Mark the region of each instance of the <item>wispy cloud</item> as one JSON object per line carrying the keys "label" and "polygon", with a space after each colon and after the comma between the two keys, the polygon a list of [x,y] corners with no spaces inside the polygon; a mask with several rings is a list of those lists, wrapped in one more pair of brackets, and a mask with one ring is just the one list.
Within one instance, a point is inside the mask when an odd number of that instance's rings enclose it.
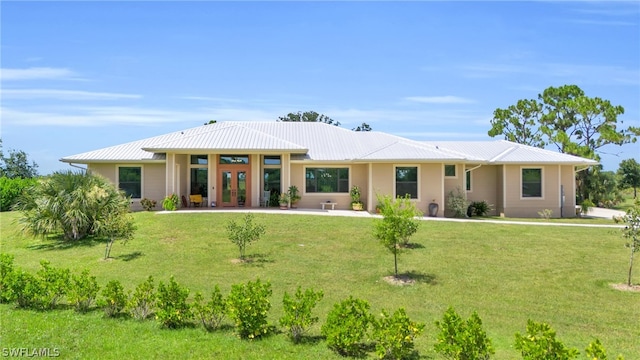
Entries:
{"label": "wispy cloud", "polygon": [[0,80],[7,81],[33,80],[44,79],[78,79],[78,75],[74,72],[68,69],[64,68],[38,67],[21,69],[15,68],[4,68],[0,69]]}
{"label": "wispy cloud", "polygon": [[474,100],[461,97],[453,96],[412,96],[410,97],[406,97],[405,100],[413,102],[435,104],[458,104],[471,103],[475,103]]}
{"label": "wispy cloud", "polygon": [[41,99],[74,100],[107,100],[130,99],[138,99],[143,97],[137,94],[108,93],[104,92],[95,92],[71,90],[49,89],[2,89],[1,92],[3,97],[9,99]]}

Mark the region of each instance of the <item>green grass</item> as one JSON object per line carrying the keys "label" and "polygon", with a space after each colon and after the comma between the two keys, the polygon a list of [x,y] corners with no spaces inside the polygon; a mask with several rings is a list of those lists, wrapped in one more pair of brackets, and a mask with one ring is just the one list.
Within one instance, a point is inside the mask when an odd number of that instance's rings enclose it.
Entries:
{"label": "green grass", "polygon": [[[104,242],[92,241],[71,244],[22,236],[14,222],[16,213],[0,213],[0,250],[14,255],[16,265],[35,272],[41,259],[47,259],[55,266],[67,267],[76,273],[87,267],[103,286],[110,279],[119,279],[130,290],[151,275],[166,283],[172,274],[179,283],[195,291],[209,292],[217,283],[226,296],[233,284],[259,279],[271,281],[273,291],[270,321],[275,325],[282,312],[281,302],[284,291],[294,292],[298,285],[324,290],[325,296],[315,311],[321,321],[310,331],[317,341],[299,345],[291,345],[282,333],[257,341],[241,341],[229,330],[210,334],[198,327],[178,330],[163,330],[153,321],[139,322],[127,319],[107,320],[98,310],[81,316],[68,309],[45,312],[16,310],[10,305],[0,305],[2,348],[21,347],[58,347],[63,358],[149,358],[302,359],[339,359],[318,337],[320,327],[333,304],[351,295],[369,301],[375,315],[383,308],[393,310],[403,306],[411,318],[427,324],[424,334],[416,340],[416,348],[424,358],[441,359],[432,351],[437,332],[434,324],[451,304],[465,319],[476,309],[496,349],[496,359],[516,359],[521,357],[513,347],[515,332],[524,332],[527,319],[549,322],[565,344],[582,350],[596,337],[600,339],[611,357],[622,354],[628,359],[640,358],[640,294],[614,290],[608,284],[625,282],[629,255],[618,230],[606,228],[555,227],[501,224],[428,221],[423,223],[412,241],[417,245],[399,256],[399,272],[411,272],[422,281],[412,287],[395,287],[381,280],[393,272],[393,257],[371,235],[373,219],[298,215],[256,214],[255,221],[267,225],[267,235],[248,247],[247,254],[255,260],[250,264],[234,264],[231,260],[238,257],[238,249],[226,238],[225,225],[231,219],[240,219],[241,213],[180,213],[162,214],[143,212],[134,214],[138,228],[135,239],[125,245],[116,242],[111,254],[116,259],[103,262]],[[636,266],[635,281],[640,277],[640,266]]]}

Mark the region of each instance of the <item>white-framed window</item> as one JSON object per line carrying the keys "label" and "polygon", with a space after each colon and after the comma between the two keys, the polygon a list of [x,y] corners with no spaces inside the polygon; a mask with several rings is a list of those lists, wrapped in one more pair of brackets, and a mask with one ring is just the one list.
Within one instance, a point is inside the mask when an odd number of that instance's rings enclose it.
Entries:
{"label": "white-framed window", "polygon": [[521,198],[526,199],[543,199],[543,168],[523,167],[521,169]]}
{"label": "white-framed window", "polygon": [[305,170],[305,193],[349,193],[349,167],[307,167]]}
{"label": "white-framed window", "polygon": [[466,176],[466,191],[468,192],[472,192],[472,172],[467,170],[466,172],[465,170]]}
{"label": "white-framed window", "polygon": [[117,177],[118,181],[118,188],[125,192],[126,196],[130,197],[132,199],[142,199],[142,166],[126,165],[122,165],[117,167],[118,173]]}
{"label": "white-framed window", "polygon": [[444,167],[444,171],[445,177],[450,178],[456,178],[457,176],[456,169],[456,165],[452,164],[445,164]]}
{"label": "white-framed window", "polygon": [[419,175],[418,166],[395,166],[395,196],[403,197],[408,194],[411,199],[419,199],[419,188],[418,183]]}

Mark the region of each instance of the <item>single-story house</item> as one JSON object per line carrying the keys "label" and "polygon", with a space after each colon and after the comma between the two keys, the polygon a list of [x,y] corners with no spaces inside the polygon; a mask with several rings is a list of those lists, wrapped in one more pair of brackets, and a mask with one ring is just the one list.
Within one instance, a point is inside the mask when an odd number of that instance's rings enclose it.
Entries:
{"label": "single-story house", "polygon": [[430,203],[439,203],[438,217],[446,215],[446,198],[450,192],[458,189],[471,201],[486,201],[493,206],[492,214],[513,217],[538,217],[538,211],[552,209],[554,217],[575,217],[575,173],[597,163],[592,160],[501,140],[495,141],[416,141],[382,132],[358,132],[324,123],[275,122],[220,122],[65,157],[60,160],[70,164],[86,164],[87,170],[107,178],[132,197],[132,209],[140,209],[140,199],[146,198],[160,202],[168,195],[176,194],[180,197],[199,193],[207,206],[226,207],[258,207],[265,190],[277,193],[285,191],[292,185],[298,186],[301,197],[299,208],[320,208],[321,203],[336,202],[336,209],[350,209],[350,188],[355,185],[360,187],[366,211],[375,211],[377,195],[410,196],[425,214]]}

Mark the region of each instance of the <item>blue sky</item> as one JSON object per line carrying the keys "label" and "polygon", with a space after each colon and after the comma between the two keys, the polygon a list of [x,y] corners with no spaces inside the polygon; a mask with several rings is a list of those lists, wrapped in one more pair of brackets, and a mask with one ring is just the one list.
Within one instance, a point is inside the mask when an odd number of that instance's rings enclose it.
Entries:
{"label": "blue sky", "polygon": [[[371,128],[418,140],[490,140],[487,134],[493,111],[536,96],[550,86],[577,84],[591,97],[601,97],[625,108],[624,125],[640,126],[640,2],[480,2],[44,2],[6,2],[1,2],[1,130],[4,150],[23,150],[38,164],[41,175],[69,167],[58,161],[61,157],[201,125],[210,120],[272,121],[291,112],[311,110],[323,113],[351,129],[365,121]],[[606,170],[615,170],[621,160],[633,157],[640,160],[640,144],[606,148],[602,160]]]}

